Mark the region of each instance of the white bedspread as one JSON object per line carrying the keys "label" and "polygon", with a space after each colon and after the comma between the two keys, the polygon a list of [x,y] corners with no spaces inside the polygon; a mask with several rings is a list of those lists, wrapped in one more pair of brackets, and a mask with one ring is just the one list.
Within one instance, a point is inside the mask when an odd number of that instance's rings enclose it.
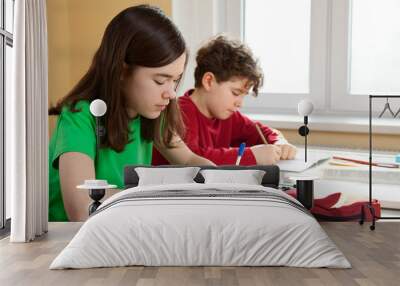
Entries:
{"label": "white bedspread", "polygon": [[[280,266],[350,268],[350,264],[342,253],[330,239],[318,223],[306,210],[301,208],[296,200],[279,190],[254,185],[202,184],[188,184],[136,187],[118,193],[104,202],[95,214],[86,221],[72,240],[51,264],[50,269],[108,267],[134,265],[157,266],[192,266],[196,265],[233,266]],[[179,190],[172,196],[162,196],[165,192]],[[257,193],[253,196],[251,191],[263,191]],[[190,196],[196,192],[200,196]],[[227,196],[217,196],[223,193]],[[158,193],[161,197],[153,196]]]}

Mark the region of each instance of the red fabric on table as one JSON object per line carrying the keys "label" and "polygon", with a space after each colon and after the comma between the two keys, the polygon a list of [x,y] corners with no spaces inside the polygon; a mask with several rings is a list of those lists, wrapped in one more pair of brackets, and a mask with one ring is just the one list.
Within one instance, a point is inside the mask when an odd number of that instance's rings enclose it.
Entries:
{"label": "red fabric on table", "polygon": [[[314,206],[310,211],[316,218],[320,220],[339,221],[355,221],[360,220],[363,210],[364,212],[364,221],[372,221],[372,215],[371,211],[368,206],[369,201],[362,201],[356,202],[338,207],[333,207],[338,201],[340,197],[341,193],[337,192],[329,195],[323,198],[318,199],[314,199]],[[374,211],[376,220],[378,220],[381,215],[381,210],[380,201],[373,199],[371,205]],[[285,192],[297,199],[297,189],[291,189]]]}
{"label": "red fabric on table", "polygon": [[[314,200],[314,205],[316,205],[320,206],[324,208],[330,208],[338,202],[340,198],[341,194],[339,193],[333,193],[323,198],[315,199]],[[295,198],[297,198],[297,190],[295,189],[291,189],[287,191],[285,192]]]}

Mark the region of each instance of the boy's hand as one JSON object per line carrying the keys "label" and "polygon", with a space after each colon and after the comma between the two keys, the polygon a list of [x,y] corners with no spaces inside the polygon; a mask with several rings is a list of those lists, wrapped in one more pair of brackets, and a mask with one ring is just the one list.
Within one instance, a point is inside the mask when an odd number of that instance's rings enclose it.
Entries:
{"label": "boy's hand", "polygon": [[254,155],[256,159],[257,164],[262,165],[273,165],[277,163],[280,160],[281,156],[281,147],[277,145],[267,145],[263,144],[261,145],[257,145],[250,147],[250,148]]}
{"label": "boy's hand", "polygon": [[287,144],[277,145],[274,146],[279,146],[281,150],[281,153],[280,160],[291,160],[295,158],[297,152],[297,148],[293,145],[288,143]]}

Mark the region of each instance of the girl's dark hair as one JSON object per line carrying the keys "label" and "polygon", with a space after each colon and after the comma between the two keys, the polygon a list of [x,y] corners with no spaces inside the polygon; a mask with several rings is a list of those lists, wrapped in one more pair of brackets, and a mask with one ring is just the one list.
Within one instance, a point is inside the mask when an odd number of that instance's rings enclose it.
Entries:
{"label": "girl's dark hair", "polygon": [[[126,103],[121,92],[120,79],[123,72],[123,64],[126,63],[132,72],[136,66],[153,67],[160,67],[171,63],[183,54],[187,53],[185,41],[177,28],[167,16],[158,8],[145,5],[141,5],[125,9],[112,19],[105,31],[100,45],[93,58],[90,68],[82,78],[70,92],[53,107],[49,108],[49,115],[59,115],[64,106],[68,106],[72,112],[80,112],[75,106],[79,100],[93,101],[95,99],[101,99],[107,103],[107,112],[104,118],[106,131],[106,138],[102,141],[102,146],[110,147],[118,152],[122,151],[129,142],[128,136],[130,131],[128,125],[130,120],[126,108]],[[146,140],[150,140],[159,145],[171,147],[171,140],[174,134],[181,136],[184,132],[184,128],[176,99],[173,99],[157,119],[141,118],[141,135]]]}
{"label": "girl's dark hair", "polygon": [[223,35],[219,35],[210,41],[198,50],[196,59],[197,65],[195,69],[195,87],[202,87],[202,81],[203,75],[207,72],[211,72],[215,75],[217,82],[222,82],[230,80],[233,77],[243,77],[247,79],[251,82],[254,95],[257,96],[259,88],[263,85],[263,74],[257,60],[255,60],[251,51],[246,45],[238,41],[229,39]]}

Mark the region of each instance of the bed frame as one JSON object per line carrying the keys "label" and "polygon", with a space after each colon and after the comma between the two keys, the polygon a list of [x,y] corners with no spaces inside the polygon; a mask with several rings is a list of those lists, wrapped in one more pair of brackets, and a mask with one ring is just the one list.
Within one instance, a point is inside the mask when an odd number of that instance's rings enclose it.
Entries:
{"label": "bed frame", "polygon": [[[244,170],[251,169],[262,170],[267,171],[262,180],[262,185],[266,187],[278,188],[279,184],[280,174],[280,170],[278,166],[272,165],[263,165],[245,166],[227,165],[225,166],[193,166],[195,167],[199,167],[203,170],[208,169],[233,170]],[[134,169],[138,167],[155,168],[160,167],[175,168],[184,167],[181,165],[165,165],[159,166],[137,165],[132,165],[124,167],[124,188],[126,189],[138,186],[139,179],[138,175]],[[93,200],[88,210],[90,215],[96,211],[96,210],[101,204],[100,200],[104,197],[105,193],[105,189],[90,189],[89,194],[90,198]],[[195,182],[200,183],[204,183],[204,178],[199,172],[195,178]],[[188,167],[194,167],[192,166],[185,166]]]}

